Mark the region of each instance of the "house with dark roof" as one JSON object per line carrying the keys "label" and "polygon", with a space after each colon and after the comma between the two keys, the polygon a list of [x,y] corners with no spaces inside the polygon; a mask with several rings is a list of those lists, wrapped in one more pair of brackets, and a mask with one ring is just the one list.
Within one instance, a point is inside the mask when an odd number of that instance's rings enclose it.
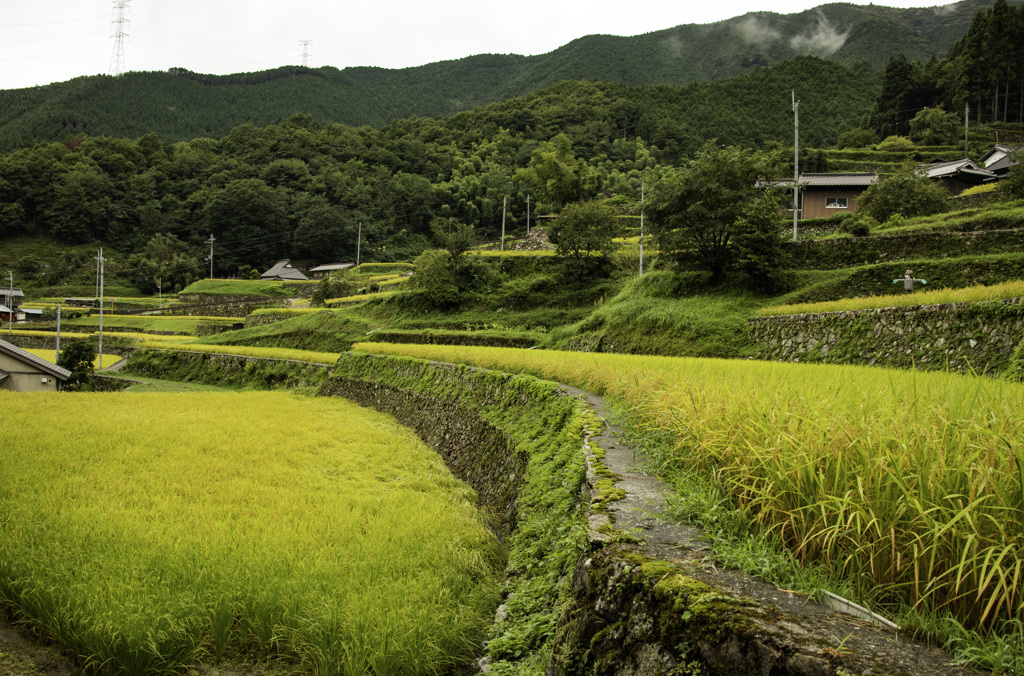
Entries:
{"label": "house with dark roof", "polygon": [[[807,219],[831,216],[838,213],[855,213],[860,209],[859,199],[861,194],[871,185],[879,181],[878,173],[868,172],[860,173],[807,173],[799,175],[798,184],[800,190],[799,207],[801,211],[801,218]],[[782,187],[791,188],[794,181],[790,179],[776,182]]]}
{"label": "house with dark roof", "polygon": [[64,382],[71,376],[71,372],[32,354],[4,340],[0,340],[0,390],[6,390],[23,392],[58,391]]}
{"label": "house with dark roof", "polygon": [[310,279],[297,268],[292,265],[289,259],[284,259],[277,262],[272,268],[261,274],[261,279],[265,281],[306,281]]}
{"label": "house with dark roof", "polygon": [[24,298],[24,293],[20,288],[2,287],[0,290],[0,304],[4,305],[16,312],[23,302]]}
{"label": "house with dark roof", "polygon": [[1006,177],[1011,167],[1018,164],[1018,157],[1024,156],[1024,145],[1017,147],[1002,145],[997,145],[985,155],[981,158],[980,163],[985,169],[994,173],[1000,179]]}
{"label": "house with dark roof", "polygon": [[959,160],[947,161],[936,161],[917,165],[917,173],[942,184],[951,195],[957,195],[966,189],[987,182],[997,180],[996,174],[988,169],[980,167],[967,157]]}

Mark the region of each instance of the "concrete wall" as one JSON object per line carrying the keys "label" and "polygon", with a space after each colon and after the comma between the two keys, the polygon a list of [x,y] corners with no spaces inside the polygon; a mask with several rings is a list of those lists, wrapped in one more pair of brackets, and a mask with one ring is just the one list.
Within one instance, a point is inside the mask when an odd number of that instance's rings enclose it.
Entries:
{"label": "concrete wall", "polygon": [[0,389],[20,392],[55,391],[59,390],[59,379],[29,363],[24,362],[5,354],[0,354],[0,372],[8,373],[8,377],[0,385]]}

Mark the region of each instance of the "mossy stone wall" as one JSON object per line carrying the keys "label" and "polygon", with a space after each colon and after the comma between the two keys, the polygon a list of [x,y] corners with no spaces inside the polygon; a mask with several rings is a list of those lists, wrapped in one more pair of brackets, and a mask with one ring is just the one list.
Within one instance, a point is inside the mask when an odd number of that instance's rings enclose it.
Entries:
{"label": "mossy stone wall", "polygon": [[1001,374],[1009,366],[1015,349],[1024,339],[1024,306],[1019,298],[1006,301],[898,307],[854,311],[761,317],[749,319],[750,338],[758,347],[757,357],[765,360],[861,364],[934,370],[972,371],[988,374]]}
{"label": "mossy stone wall", "polygon": [[295,361],[266,359],[255,357],[210,353],[169,350],[140,349],[133,352],[125,368],[127,372],[156,378],[232,387],[254,387],[260,389],[269,389],[281,387],[305,387],[318,386],[326,380],[330,367],[325,364]]}
{"label": "mossy stone wall", "polygon": [[189,316],[239,317],[244,318],[256,309],[270,305],[280,305],[283,301],[282,297],[278,296],[231,294],[201,294],[192,293],[178,295],[182,306],[180,311]]}
{"label": "mossy stone wall", "polygon": [[979,232],[934,232],[924,231],[901,235],[856,237],[789,242],[784,246],[791,256],[793,269],[833,269],[885,263],[894,263],[914,259],[951,257],[951,251],[955,256],[982,255],[1019,252],[1024,248],[1024,229],[1014,228]]}

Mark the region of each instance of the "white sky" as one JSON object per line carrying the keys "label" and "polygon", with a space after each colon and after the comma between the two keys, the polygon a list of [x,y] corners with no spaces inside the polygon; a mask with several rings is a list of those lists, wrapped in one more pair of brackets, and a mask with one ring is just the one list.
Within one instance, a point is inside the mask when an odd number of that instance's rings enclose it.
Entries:
{"label": "white sky", "polygon": [[[309,66],[373,66],[400,68],[484,53],[543,54],[586,34],[635,35],[685,24],[712,23],[752,11],[797,12],[823,4],[827,0],[780,0],[769,4],[755,0],[650,0],[635,4],[617,0],[524,0],[499,3],[492,0],[367,0],[344,2],[303,0],[128,0],[125,49],[125,70],[163,71],[175,66],[212,74],[256,71],[301,63],[300,40],[313,40],[309,50]],[[115,0],[0,0],[0,89],[12,89],[68,80],[74,77],[110,72],[114,46]],[[947,3],[924,0],[887,0],[878,4],[901,7],[921,7]],[[867,0],[851,0],[856,4],[868,4]]]}

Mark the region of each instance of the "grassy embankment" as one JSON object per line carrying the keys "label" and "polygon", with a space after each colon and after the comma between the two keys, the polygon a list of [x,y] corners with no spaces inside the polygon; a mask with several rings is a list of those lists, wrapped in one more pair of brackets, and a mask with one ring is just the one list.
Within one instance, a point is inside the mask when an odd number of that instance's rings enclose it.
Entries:
{"label": "grassy embankment", "polygon": [[471,491],[451,476],[438,456],[389,418],[336,399],[310,399],[281,393],[109,394],[22,395],[0,392],[10,425],[0,466],[0,604],[42,635],[62,645],[84,668],[104,673],[177,673],[194,664],[256,658],[284,659],[313,674],[444,673],[477,652],[497,599],[498,546],[473,506]]}
{"label": "grassy embankment", "polygon": [[[739,534],[751,528],[786,549],[799,561],[822,566],[854,597],[894,615],[901,622],[956,639],[956,648],[992,652],[1002,645],[1024,663],[1018,642],[1024,638],[1024,454],[1024,385],[941,373],[901,372],[871,368],[439,346],[362,343],[353,347],[365,351],[465,363],[512,372],[525,372],[620,398],[642,433],[664,442],[647,449],[658,472],[676,486],[675,504],[680,513],[706,520],[715,511]],[[694,511],[689,483],[702,476],[706,500]],[[773,572],[751,564],[758,573],[771,579]]]}

